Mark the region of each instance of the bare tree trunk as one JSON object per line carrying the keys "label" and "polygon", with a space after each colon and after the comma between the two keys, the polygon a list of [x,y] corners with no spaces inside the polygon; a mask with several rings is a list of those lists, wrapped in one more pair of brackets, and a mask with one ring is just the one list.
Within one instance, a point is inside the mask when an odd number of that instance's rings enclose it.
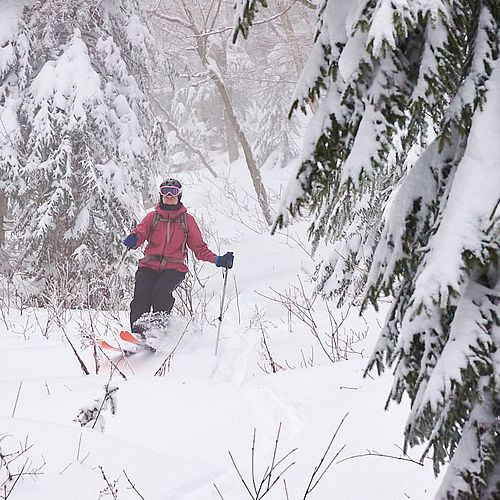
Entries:
{"label": "bare tree trunk", "polygon": [[[203,65],[208,71],[210,77],[214,83],[222,99],[224,106],[224,110],[227,115],[230,124],[238,141],[241,145],[257,196],[257,198],[266,221],[270,227],[273,223],[273,218],[271,214],[267,193],[261,179],[260,172],[255,160],[250,144],[241,126],[232,103],[228,89],[225,84],[219,71],[216,61],[208,61],[207,54],[206,41],[199,37],[197,39],[197,51]],[[191,27],[196,36],[200,34],[195,26]]]}
{"label": "bare tree trunk", "polygon": [[[229,162],[236,161],[239,157],[238,144],[234,129],[227,111],[224,105],[224,112],[223,114],[227,149]],[[215,60],[217,65],[221,72],[221,74],[225,74],[227,69],[227,56],[226,47],[227,41],[225,41],[220,48],[220,50],[215,49],[211,51],[212,56]],[[231,90],[226,87],[230,100],[231,98]]]}
{"label": "bare tree trunk", "polygon": [[241,127],[233,106],[227,89],[219,74],[211,67],[207,66],[210,76],[215,84],[223,100],[225,110],[227,114],[236,136],[242,147],[246,161],[258,199],[260,205],[266,221],[270,227],[273,223],[273,219],[270,210],[267,193],[261,179],[260,172],[255,161],[250,145]]}
{"label": "bare tree trunk", "polygon": [[5,244],[5,225],[7,214],[7,200],[4,191],[0,191],[0,247],[3,247]]}
{"label": "bare tree trunk", "polygon": [[226,137],[226,143],[228,155],[229,162],[234,162],[239,158],[239,154],[237,142],[232,124],[229,116],[225,108],[224,111],[224,121]]}
{"label": "bare tree trunk", "polygon": [[[215,62],[209,62],[207,56],[207,37],[203,36],[201,31],[196,24],[195,17],[191,9],[193,5],[183,0],[179,0],[185,15],[185,18],[174,17],[156,12],[153,12],[161,19],[182,26],[190,30],[194,36],[197,52],[203,67],[207,69],[210,77],[214,83],[222,99],[224,105],[225,113],[238,141],[241,145],[257,196],[257,198],[266,221],[270,227],[273,223],[273,218],[271,214],[267,193],[264,186],[250,145],[242,129],[236,114],[227,88],[223,81]],[[212,3],[207,15],[203,14],[203,33],[213,30],[220,12],[221,0]],[[210,21],[210,11],[212,11],[212,18]]]}
{"label": "bare tree trunk", "polygon": [[[241,145],[257,196],[261,208],[265,219],[270,227],[273,223],[273,219],[270,210],[268,197],[260,175],[260,171],[255,160],[250,144],[241,126],[232,103],[230,92],[228,88],[223,81],[217,61],[213,59],[209,62],[207,56],[206,42],[198,38],[197,43],[197,51],[203,65],[208,70],[210,77],[214,83],[222,99],[224,106],[224,113],[227,118],[226,123],[229,123],[236,138]],[[226,64],[225,44],[222,49],[225,53],[218,55],[221,60],[224,67]],[[193,31],[197,32],[196,27]]]}

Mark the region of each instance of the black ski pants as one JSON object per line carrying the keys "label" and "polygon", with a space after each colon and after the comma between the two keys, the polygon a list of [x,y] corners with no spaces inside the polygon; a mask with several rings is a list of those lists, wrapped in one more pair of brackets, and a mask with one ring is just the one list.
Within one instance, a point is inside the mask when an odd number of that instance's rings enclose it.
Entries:
{"label": "black ski pants", "polygon": [[173,307],[175,300],[172,293],[181,283],[184,279],[186,273],[171,269],[159,271],[144,267],[139,267],[135,276],[135,280],[134,297],[130,305],[130,320],[132,332],[134,329],[134,322],[143,314],[149,312],[152,308],[154,312],[165,311],[168,315]]}

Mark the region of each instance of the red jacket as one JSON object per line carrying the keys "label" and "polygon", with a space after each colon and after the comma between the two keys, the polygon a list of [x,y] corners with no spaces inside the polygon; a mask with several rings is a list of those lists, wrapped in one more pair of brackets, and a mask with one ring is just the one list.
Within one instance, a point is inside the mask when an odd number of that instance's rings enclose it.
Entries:
{"label": "red jacket", "polygon": [[[145,257],[139,263],[139,267],[148,267],[159,271],[161,264],[163,269],[173,269],[183,272],[189,271],[186,265],[187,250],[183,253],[183,248],[186,237],[180,217],[180,213],[186,213],[186,220],[188,232],[186,245],[194,252],[197,259],[209,262],[215,263],[216,255],[211,251],[203,240],[200,230],[193,216],[187,213],[187,209],[183,206],[173,211],[162,210],[157,203],[155,211],[149,212],[133,231],[138,237],[138,242],[134,248],[138,248],[148,239],[148,243],[144,251]],[[151,233],[151,227],[153,223],[155,212],[168,221],[159,221]],[[166,257],[162,263],[159,262],[161,257]],[[178,262],[168,261],[172,258]]]}

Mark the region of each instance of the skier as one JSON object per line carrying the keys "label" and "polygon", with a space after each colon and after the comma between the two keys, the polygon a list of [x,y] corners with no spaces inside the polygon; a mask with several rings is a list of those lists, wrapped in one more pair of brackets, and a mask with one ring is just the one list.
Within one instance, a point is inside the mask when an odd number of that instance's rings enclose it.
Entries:
{"label": "skier", "polygon": [[234,258],[232,252],[219,256],[212,252],[203,240],[200,230],[193,216],[189,214],[181,202],[182,194],[182,185],[177,179],[167,179],[161,183],[159,203],[155,206],[155,210],[148,213],[132,232],[126,237],[123,243],[130,249],[137,249],[147,240],[147,245],[135,276],[134,297],[130,305],[130,315],[131,331],[138,334],[143,334],[142,328],[134,323],[152,308],[154,312],[171,313],[175,300],[172,293],[183,281],[188,270],[187,263],[187,247],[193,251],[197,259],[214,263],[217,267],[232,268]]}

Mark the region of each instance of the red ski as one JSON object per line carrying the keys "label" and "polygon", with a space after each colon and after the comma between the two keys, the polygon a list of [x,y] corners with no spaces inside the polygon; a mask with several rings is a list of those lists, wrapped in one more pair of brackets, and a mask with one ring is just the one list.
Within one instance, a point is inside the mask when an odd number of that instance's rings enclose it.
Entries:
{"label": "red ski", "polygon": [[152,352],[156,352],[156,349],[145,342],[136,338],[131,332],[125,331],[121,331],[120,334],[120,338],[125,341],[133,344],[137,346],[148,350]]}
{"label": "red ski", "polygon": [[105,350],[109,350],[111,351],[118,352],[125,356],[130,356],[137,353],[139,351],[134,351],[126,349],[123,349],[117,346],[114,346],[108,343],[107,341],[103,340],[99,340],[98,343],[101,348]]}

